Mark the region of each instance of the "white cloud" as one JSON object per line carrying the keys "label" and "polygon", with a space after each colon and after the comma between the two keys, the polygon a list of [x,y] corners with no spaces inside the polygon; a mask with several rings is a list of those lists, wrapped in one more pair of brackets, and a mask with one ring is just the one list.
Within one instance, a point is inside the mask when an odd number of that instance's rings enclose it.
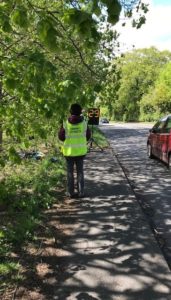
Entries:
{"label": "white cloud", "polygon": [[121,32],[120,40],[124,51],[132,49],[133,45],[137,48],[147,48],[153,46],[157,47],[160,50],[171,50],[171,5],[161,5],[155,6],[151,3],[149,7],[149,11],[146,15],[146,24],[139,29],[132,28],[130,22],[126,27],[122,27],[120,23],[114,28]]}

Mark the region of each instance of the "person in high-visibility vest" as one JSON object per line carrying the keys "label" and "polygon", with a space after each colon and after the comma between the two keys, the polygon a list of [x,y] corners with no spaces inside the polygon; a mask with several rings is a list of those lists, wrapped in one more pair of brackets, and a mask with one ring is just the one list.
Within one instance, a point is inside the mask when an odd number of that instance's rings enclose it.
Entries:
{"label": "person in high-visibility vest", "polygon": [[[87,142],[91,136],[91,132],[84,118],[81,114],[82,113],[82,109],[80,105],[76,103],[71,105],[70,112],[71,114],[67,120],[63,122],[63,126],[59,129],[58,136],[59,140],[63,142],[62,149],[63,154],[66,159],[67,169],[67,196],[71,198],[80,197],[80,198],[84,197],[84,170],[83,168],[84,158],[87,153]],[[77,189],[78,193],[74,193],[74,167],[76,167],[77,179]]]}

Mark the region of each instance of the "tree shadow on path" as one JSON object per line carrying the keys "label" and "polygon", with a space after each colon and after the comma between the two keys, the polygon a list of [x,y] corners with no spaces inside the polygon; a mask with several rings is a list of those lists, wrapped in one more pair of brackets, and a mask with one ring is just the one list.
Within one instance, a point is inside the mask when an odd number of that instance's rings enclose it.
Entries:
{"label": "tree shadow on path", "polygon": [[[33,263],[33,270],[30,271],[34,279],[35,284],[30,288],[26,279],[23,285],[26,292],[22,295],[22,288],[19,289],[15,299],[29,299],[86,300],[138,300],[167,300],[171,299],[171,274],[156,242],[145,217],[142,212],[123,175],[117,163],[110,150],[106,150],[105,153],[90,153],[85,161],[86,187],[87,197],[83,199],[74,199],[69,201],[58,209],[54,207],[49,213],[48,219],[44,223],[46,233],[46,226],[51,233],[48,244],[47,239],[43,240],[43,234],[41,240],[43,251],[36,255],[36,263]],[[31,251],[24,254],[31,259],[29,260],[34,262],[34,256]],[[63,232],[60,239],[60,228]]]}

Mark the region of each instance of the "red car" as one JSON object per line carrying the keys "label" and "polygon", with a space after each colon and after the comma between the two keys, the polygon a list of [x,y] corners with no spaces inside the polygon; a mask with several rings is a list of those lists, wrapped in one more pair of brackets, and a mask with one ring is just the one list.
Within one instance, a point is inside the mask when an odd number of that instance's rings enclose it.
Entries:
{"label": "red car", "polygon": [[168,167],[171,168],[171,114],[160,119],[153,127],[150,131],[147,142],[147,146],[148,156],[150,158],[154,157],[154,156],[167,163]]}

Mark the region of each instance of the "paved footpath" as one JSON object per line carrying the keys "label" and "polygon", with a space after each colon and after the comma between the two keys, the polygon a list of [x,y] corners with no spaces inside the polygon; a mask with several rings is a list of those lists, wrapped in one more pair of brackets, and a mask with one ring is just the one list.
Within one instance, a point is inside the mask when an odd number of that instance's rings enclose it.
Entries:
{"label": "paved footpath", "polygon": [[102,153],[99,149],[95,152],[91,151],[87,156],[85,163],[85,182],[87,194],[86,198],[78,200],[73,200],[75,207],[71,215],[75,220],[76,225],[74,226],[67,244],[65,247],[66,259],[68,265],[67,272],[56,290],[56,294],[53,299],[62,300],[167,300],[171,299],[171,273],[154,237],[147,220],[142,211],[124,176],[124,175],[111,149],[107,149]]}

